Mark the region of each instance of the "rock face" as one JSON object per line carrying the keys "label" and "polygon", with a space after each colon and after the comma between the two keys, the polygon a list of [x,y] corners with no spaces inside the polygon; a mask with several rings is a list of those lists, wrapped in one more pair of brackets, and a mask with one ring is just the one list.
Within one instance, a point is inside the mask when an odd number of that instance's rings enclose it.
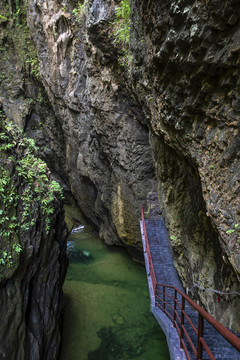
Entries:
{"label": "rock face", "polygon": [[[169,1],[133,1],[132,24],[140,24],[132,27],[132,43],[135,68],[133,72],[133,87],[139,97],[152,132],[151,143],[154,155],[158,184],[159,201],[169,228],[177,267],[184,284],[190,288],[196,283],[208,289],[216,289],[225,292],[240,291],[240,254],[239,231],[240,218],[239,205],[239,107],[238,74],[239,32],[239,5],[235,0],[224,3],[220,1]],[[223,301],[216,303],[217,294],[195,289],[195,294],[211,313],[223,322],[239,329],[240,323],[236,316],[240,306],[238,294],[225,295]],[[146,92],[151,92],[152,97],[151,102],[147,101]],[[141,71],[135,69],[140,65]]]}
{"label": "rock face", "polygon": [[109,244],[125,244],[134,256],[139,256],[141,249],[139,238],[139,227],[138,222],[141,203],[145,201],[148,192],[154,189],[155,183],[153,162],[149,144],[149,138],[148,131],[141,107],[130,92],[118,66],[116,54],[112,53],[112,40],[108,31],[109,16],[114,13],[114,6],[109,2],[92,2],[86,21],[81,24],[74,24],[74,18],[69,15],[74,5],[68,4],[68,9],[56,1],[44,2],[29,2],[28,20],[38,51],[40,62],[40,74],[52,105],[63,130],[66,144],[66,162],[71,190],[77,200],[79,206],[85,215],[99,231],[99,235]]}
{"label": "rock face", "polygon": [[0,329],[1,340],[0,341],[0,358],[12,360],[33,359],[52,359],[57,358],[60,342],[60,320],[62,287],[65,276],[66,266],[65,248],[66,238],[66,233],[64,225],[64,212],[58,211],[54,217],[52,230],[49,236],[44,236],[43,231],[36,223],[31,232],[20,241],[25,243],[24,251],[21,255],[20,263],[14,274],[7,281],[0,283],[0,307],[3,314]]}
{"label": "rock face", "polygon": [[[138,224],[140,204],[145,201],[148,193],[155,189],[157,180],[159,202],[169,229],[176,266],[184,285],[190,288],[196,283],[204,288],[220,290],[227,293],[240,292],[240,257],[239,230],[240,226],[239,191],[239,88],[238,73],[239,41],[239,15],[240,7],[237,1],[221,1],[131,0],[130,47],[128,51],[128,70],[118,64],[119,50],[113,40],[111,23],[115,12],[115,2],[108,0],[85,0],[84,11],[75,16],[73,10],[76,5],[73,1],[41,0],[28,0],[28,22],[37,51],[40,77],[49,101],[47,108],[48,114],[45,126],[37,130],[33,127],[43,121],[45,101],[40,104],[37,94],[32,105],[27,107],[30,91],[25,96],[23,110],[30,116],[19,115],[20,122],[24,119],[25,129],[38,140],[53,172],[74,195],[83,213],[99,231],[100,236],[109,244],[124,244],[135,256],[140,251],[140,242]],[[240,326],[238,315],[240,303],[237,295],[224,295],[218,304],[216,294],[195,288],[193,295],[215,316],[227,325],[239,330]],[[19,93],[13,93],[13,86],[4,85],[1,89],[1,99],[8,116],[16,117],[16,104],[19,100]],[[17,70],[12,56],[12,67]]]}
{"label": "rock face", "polygon": [[19,131],[15,131],[14,127],[9,128],[9,121],[1,116],[0,131],[0,171],[1,175],[0,186],[0,207],[1,221],[0,244],[0,305],[2,316],[0,330],[0,358],[12,360],[33,359],[53,359],[57,357],[60,341],[60,318],[62,287],[66,270],[66,240],[67,232],[64,220],[64,213],[58,198],[57,192],[52,192],[51,188],[57,189],[46,171],[46,165],[29,150],[32,142],[24,138]]}

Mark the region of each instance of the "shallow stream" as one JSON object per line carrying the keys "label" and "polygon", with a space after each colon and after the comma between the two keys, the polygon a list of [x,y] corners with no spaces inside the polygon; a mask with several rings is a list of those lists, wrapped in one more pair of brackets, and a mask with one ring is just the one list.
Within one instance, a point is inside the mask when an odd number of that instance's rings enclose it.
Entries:
{"label": "shallow stream", "polygon": [[150,311],[150,304],[146,276],[144,267],[132,261],[125,250],[118,247],[107,247],[98,237],[93,234],[91,228],[85,228],[71,234],[68,240],[68,249],[70,262],[64,287],[65,301],[64,316],[62,334],[62,344],[60,360],[169,360],[169,354],[165,336]]}

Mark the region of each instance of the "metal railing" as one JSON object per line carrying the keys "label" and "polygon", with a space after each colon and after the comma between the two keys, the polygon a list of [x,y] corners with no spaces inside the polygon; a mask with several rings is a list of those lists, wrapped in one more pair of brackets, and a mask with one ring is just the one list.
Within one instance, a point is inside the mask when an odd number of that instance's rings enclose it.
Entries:
{"label": "metal railing", "polygon": [[[149,266],[149,272],[151,277],[155,300],[155,306],[165,313],[165,314],[172,322],[178,333],[180,341],[180,348],[184,349],[186,356],[188,360],[192,360],[192,355],[196,357],[197,360],[203,360],[203,351],[206,352],[210,360],[215,360],[215,358],[204,338],[204,325],[206,321],[209,324],[238,351],[240,352],[240,338],[239,338],[210,315],[186,295],[175,287],[163,284],[158,284],[156,278],[149,245],[143,210],[142,207],[142,222],[146,249]],[[198,318],[197,322],[187,314],[186,309],[190,309],[190,307],[196,310],[198,314]]]}
{"label": "metal railing", "polygon": [[145,220],[144,216],[143,207],[141,208],[142,216],[142,223],[144,236],[145,242],[145,248],[147,255],[149,270],[149,274],[151,278],[152,282],[153,290],[154,294],[154,298],[156,298],[156,284],[157,284],[155,272],[150,251],[148,238],[146,228]]}
{"label": "metal railing", "polygon": [[[188,360],[190,360],[189,347],[190,350],[195,356],[197,360],[202,360],[204,350],[208,355],[210,360],[214,360],[215,358],[204,338],[204,323],[206,321],[224,338],[236,349],[240,352],[240,338],[239,338],[215,319],[209,314],[186,295],[175,287],[156,283],[156,289],[155,306],[164,312],[172,322],[178,333],[180,340],[180,348],[183,348]],[[198,315],[198,320],[197,324],[194,324],[194,320],[190,318],[186,311],[187,304],[197,311]]]}

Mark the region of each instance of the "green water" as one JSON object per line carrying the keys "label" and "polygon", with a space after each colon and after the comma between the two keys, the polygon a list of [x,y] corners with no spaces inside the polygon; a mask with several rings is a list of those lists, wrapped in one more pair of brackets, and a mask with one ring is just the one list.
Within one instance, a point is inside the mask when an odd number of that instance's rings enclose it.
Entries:
{"label": "green water", "polygon": [[65,302],[60,360],[165,360],[170,359],[164,334],[150,311],[150,304],[145,270],[143,266],[133,262],[123,249],[108,247],[86,227],[83,232],[72,234],[69,238],[69,248],[70,262],[64,287]]}

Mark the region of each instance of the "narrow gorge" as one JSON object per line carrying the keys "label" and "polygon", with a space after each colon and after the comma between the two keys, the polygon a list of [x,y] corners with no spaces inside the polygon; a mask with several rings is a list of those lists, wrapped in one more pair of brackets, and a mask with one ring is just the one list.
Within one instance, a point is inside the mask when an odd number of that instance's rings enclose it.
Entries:
{"label": "narrow gorge", "polygon": [[[174,262],[184,288],[192,289],[191,297],[222,323],[234,330],[240,332],[240,261],[240,169],[239,165],[240,149],[239,122],[240,102],[239,57],[240,53],[240,5],[238,1],[178,0],[2,0],[0,6],[0,69],[1,147],[0,160],[1,184],[0,297],[1,311],[6,315],[0,329],[0,359],[52,359],[58,356],[60,340],[60,316],[62,305],[62,287],[67,268],[66,247],[67,229],[64,219],[63,202],[68,207],[70,199],[74,199],[84,219],[91,225],[106,244],[124,246],[134,260],[143,261],[139,222],[142,203],[146,212],[150,210],[146,203],[151,193],[157,192],[159,206],[168,229]],[[22,228],[27,220],[22,217],[25,210],[24,195],[27,188],[34,192],[30,200],[36,207],[27,206],[27,216],[32,216],[30,227]],[[40,201],[47,198],[54,211],[46,217]],[[199,289],[214,289],[226,293],[219,302],[215,292]],[[37,199],[36,187],[42,191],[42,198]],[[15,203],[11,202],[11,190],[15,195]],[[32,148],[32,154],[28,161],[28,151]],[[16,216],[16,226],[10,221]]]}

